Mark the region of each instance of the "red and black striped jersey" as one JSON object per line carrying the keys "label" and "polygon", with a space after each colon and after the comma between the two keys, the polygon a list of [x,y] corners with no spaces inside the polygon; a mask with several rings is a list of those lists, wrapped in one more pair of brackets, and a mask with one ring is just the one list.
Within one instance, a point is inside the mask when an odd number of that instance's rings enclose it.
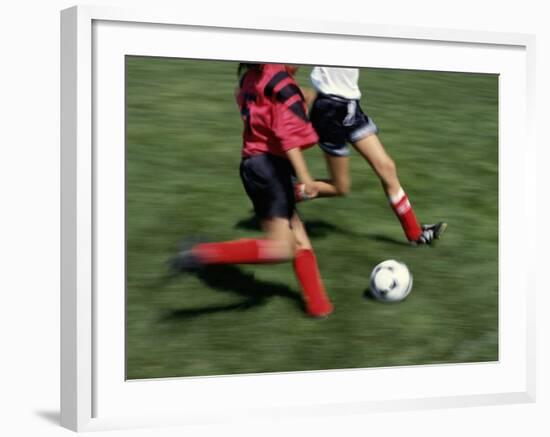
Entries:
{"label": "red and black striped jersey", "polygon": [[286,157],[285,151],[295,148],[307,148],[317,143],[318,137],[307,116],[304,98],[294,79],[286,70],[284,64],[260,64],[260,69],[250,69],[241,80],[237,101],[241,111],[241,115],[244,122],[242,156],[247,157],[265,153]]}

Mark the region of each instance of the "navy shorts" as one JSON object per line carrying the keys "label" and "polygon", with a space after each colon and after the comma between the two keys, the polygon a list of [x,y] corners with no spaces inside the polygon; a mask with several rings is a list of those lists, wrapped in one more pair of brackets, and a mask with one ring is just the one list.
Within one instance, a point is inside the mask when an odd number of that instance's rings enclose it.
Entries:
{"label": "navy shorts", "polygon": [[252,202],[256,215],[260,220],[273,218],[277,217],[290,219],[294,213],[295,207],[295,198],[293,180],[294,172],[291,163],[286,159],[269,154],[262,154],[255,156],[243,159],[240,166],[240,175],[246,192]]}
{"label": "navy shorts", "polygon": [[378,128],[372,119],[362,111],[358,100],[350,100],[334,96],[319,94],[313,104],[310,115],[310,119],[319,137],[319,145],[327,154],[335,156],[348,156],[350,153],[348,143],[353,143],[372,134],[378,134]]}

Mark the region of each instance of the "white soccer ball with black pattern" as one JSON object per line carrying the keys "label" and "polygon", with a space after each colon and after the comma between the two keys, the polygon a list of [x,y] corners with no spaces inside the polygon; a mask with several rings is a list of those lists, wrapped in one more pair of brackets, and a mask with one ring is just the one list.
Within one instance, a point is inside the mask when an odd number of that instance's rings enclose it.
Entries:
{"label": "white soccer ball with black pattern", "polygon": [[377,265],[373,270],[370,277],[370,291],[373,297],[380,301],[387,302],[398,302],[403,300],[411,293],[413,282],[413,278],[408,268],[404,263],[394,260],[386,260]]}

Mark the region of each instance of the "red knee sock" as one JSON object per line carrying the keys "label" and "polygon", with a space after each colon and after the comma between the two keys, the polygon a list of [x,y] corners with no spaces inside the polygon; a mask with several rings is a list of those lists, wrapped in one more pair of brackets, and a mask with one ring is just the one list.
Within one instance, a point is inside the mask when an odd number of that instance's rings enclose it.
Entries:
{"label": "red knee sock", "polygon": [[311,249],[303,249],[297,251],[294,261],[294,265],[295,273],[302,289],[303,294],[306,305],[306,309],[309,314],[315,316],[326,316],[332,312],[333,307],[326,293],[319,271],[315,254]]}
{"label": "red knee sock", "polygon": [[413,241],[418,240],[422,232],[422,230],[407,196],[405,192],[401,189],[397,195],[390,198],[390,203],[401,224],[406,236],[408,240]]}
{"label": "red knee sock", "polygon": [[274,244],[272,241],[263,239],[241,239],[223,242],[201,243],[193,247],[192,251],[204,264],[242,264],[265,263],[273,263],[286,260],[283,258],[274,258],[269,250],[269,244]]}

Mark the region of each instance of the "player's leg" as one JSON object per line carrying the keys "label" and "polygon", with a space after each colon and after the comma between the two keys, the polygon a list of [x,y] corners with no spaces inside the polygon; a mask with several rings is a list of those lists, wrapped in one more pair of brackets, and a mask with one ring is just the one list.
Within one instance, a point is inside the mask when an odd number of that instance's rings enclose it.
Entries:
{"label": "player's leg", "polygon": [[[312,106],[310,117],[312,124],[319,136],[319,147],[323,150],[328,170],[330,175],[330,179],[322,179],[315,181],[319,192],[317,197],[326,197],[343,196],[349,193],[351,182],[349,174],[349,155],[350,151],[346,138],[346,129],[341,125],[347,114],[347,104],[341,101],[335,100],[323,95],[318,95]],[[297,200],[308,200],[307,196],[304,196],[302,185],[296,186],[296,196]]]}
{"label": "player's leg", "polygon": [[262,220],[262,227],[266,234],[261,238],[252,238],[233,240],[221,242],[201,243],[194,245],[191,249],[191,254],[200,265],[225,264],[243,264],[274,263],[288,261],[294,256],[294,239],[288,219],[276,217],[266,220]]}
{"label": "player's leg", "polygon": [[316,258],[314,253],[304,225],[294,208],[295,203],[291,177],[292,171],[286,160],[284,164],[278,163],[277,167],[277,180],[282,182],[280,186],[276,191],[281,196],[274,196],[271,209],[272,213],[291,217],[286,226],[282,226],[283,221],[263,221],[264,230],[271,240],[280,244],[284,241],[288,242],[294,258],[293,263],[296,276],[301,288],[307,312],[310,316],[319,317],[326,316],[332,312],[333,308],[327,296],[319,271]]}
{"label": "player's leg", "polygon": [[316,317],[321,317],[329,315],[333,310],[333,306],[326,292],[319,270],[316,257],[303,223],[296,212],[291,219],[291,225],[294,236],[296,250],[293,263],[295,273],[303,294],[307,313]]}
{"label": "player's leg", "polygon": [[386,151],[377,134],[374,133],[354,141],[352,144],[370,165],[378,176],[392,208],[399,220],[406,236],[409,241],[421,244],[430,244],[434,239],[438,239],[446,229],[447,224],[443,222],[429,225],[420,225],[417,219],[410,201],[401,184],[397,174],[397,169],[395,163]]}
{"label": "player's leg", "polygon": [[401,185],[397,173],[397,169],[395,163],[386,151],[377,135],[373,133],[352,143],[356,149],[370,165],[379,178],[385,192],[388,197],[396,197],[401,189]]}
{"label": "player's leg", "polygon": [[349,156],[336,156],[325,152],[324,154],[328,172],[330,175],[330,179],[324,179],[316,180],[315,183],[319,191],[317,197],[326,197],[345,196],[349,194],[351,187],[351,179],[349,171]]}
{"label": "player's leg", "polygon": [[[290,259],[294,256],[293,236],[290,226],[290,219],[294,210],[294,199],[290,177],[290,164],[281,158],[276,158],[265,155],[261,155],[241,162],[240,174],[245,190],[252,202],[256,215],[260,220],[265,233],[264,237],[255,239],[249,238],[228,241],[196,244],[182,250],[173,263],[174,268],[181,270],[189,270],[196,266],[216,264],[235,264],[268,263],[282,262]],[[289,181],[283,183],[284,177]]]}
{"label": "player's leg", "polygon": [[397,173],[397,169],[393,160],[386,151],[377,135],[373,133],[367,136],[354,141],[352,144],[370,165],[374,171],[378,176],[392,208],[399,220],[401,224],[406,236],[409,241],[417,241],[420,237],[422,233],[422,229],[417,219],[409,200],[400,183]]}
{"label": "player's leg", "polygon": [[286,218],[276,217],[275,218],[265,219],[261,223],[265,238],[269,244],[265,244],[263,248],[263,256],[269,259],[286,261],[292,259],[294,256],[296,248],[296,243],[294,234],[291,228],[290,220]]}
{"label": "player's leg", "polygon": [[[351,178],[349,172],[349,156],[336,156],[325,152],[324,154],[328,172],[330,175],[330,179],[321,179],[315,180],[315,184],[318,190],[318,194],[314,198],[323,197],[330,197],[345,196],[349,194],[351,186]],[[295,196],[297,201],[303,201],[313,199],[306,195],[304,184],[297,184],[295,187]]]}

